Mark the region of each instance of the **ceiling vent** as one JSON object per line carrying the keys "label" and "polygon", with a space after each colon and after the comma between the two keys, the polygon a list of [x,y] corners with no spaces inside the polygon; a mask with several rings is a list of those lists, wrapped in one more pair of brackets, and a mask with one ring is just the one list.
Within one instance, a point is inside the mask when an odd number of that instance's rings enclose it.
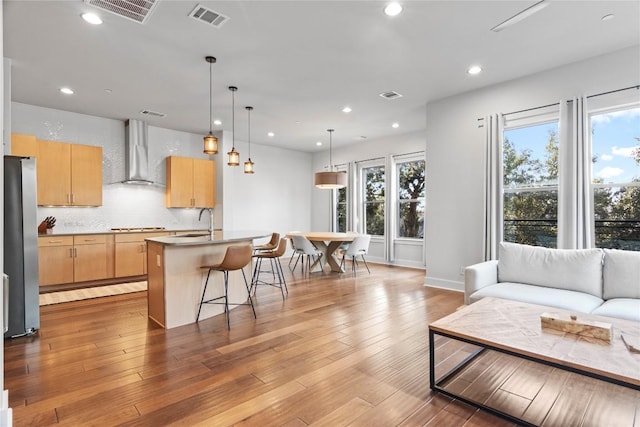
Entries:
{"label": "ceiling vent", "polygon": [[395,99],[404,96],[394,91],[389,91],[387,92],[381,93],[380,96],[386,99]]}
{"label": "ceiling vent", "polygon": [[140,114],[151,116],[160,117],[165,117],[166,115],[165,113],[157,112],[149,110],[142,110],[141,109]]}
{"label": "ceiling vent", "polygon": [[201,5],[197,5],[193,10],[188,16],[189,16],[199,21],[218,28],[222,26],[226,22],[231,18],[226,16],[212,10]]}
{"label": "ceiling vent", "polygon": [[100,9],[139,23],[145,24],[154,8],[159,2],[159,0],[84,0],[85,3]]}

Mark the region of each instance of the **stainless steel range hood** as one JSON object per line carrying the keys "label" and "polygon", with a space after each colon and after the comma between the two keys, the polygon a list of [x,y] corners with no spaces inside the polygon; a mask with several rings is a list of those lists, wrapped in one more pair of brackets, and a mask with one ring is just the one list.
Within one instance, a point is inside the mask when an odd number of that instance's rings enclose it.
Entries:
{"label": "stainless steel range hood", "polygon": [[148,130],[146,122],[138,120],[130,119],[125,122],[125,178],[124,183],[133,184],[151,185],[155,183],[150,178],[149,170],[148,147]]}

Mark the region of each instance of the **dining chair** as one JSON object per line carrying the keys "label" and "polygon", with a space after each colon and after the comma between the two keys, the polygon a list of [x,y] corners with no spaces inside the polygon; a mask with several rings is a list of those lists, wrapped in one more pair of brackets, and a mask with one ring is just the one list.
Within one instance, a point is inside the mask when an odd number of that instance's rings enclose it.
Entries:
{"label": "dining chair", "polygon": [[[315,247],[312,242],[308,240],[305,236],[301,235],[292,235],[292,244],[301,255],[307,255],[307,272],[309,272],[312,260],[315,262],[314,256],[315,258],[316,256],[318,261],[322,256],[323,252]],[[302,270],[304,275],[304,259],[303,257],[302,266]]]}
{"label": "dining chair", "polygon": [[[254,318],[256,318],[256,313],[251,296],[251,292],[245,275],[244,268],[247,264],[251,263],[252,255],[252,247],[248,245],[238,245],[227,247],[223,260],[218,264],[201,266],[201,269],[207,269],[208,271],[196,319],[198,323],[203,304],[220,304],[224,305],[228,329],[230,330],[228,291],[228,276],[230,271],[241,270],[248,294],[249,303],[231,303],[234,305],[250,305],[253,312]],[[216,271],[222,272],[224,276],[224,291],[223,295],[205,300],[205,296],[211,273]],[[223,302],[216,302],[222,298]]]}
{"label": "dining chair", "polygon": [[357,262],[356,257],[360,255],[370,275],[370,271],[364,255],[368,254],[368,249],[370,244],[371,236],[369,235],[361,235],[356,237],[355,237],[346,250],[342,251],[342,256],[341,265],[344,269],[345,261],[345,257],[350,256],[352,261],[352,271],[355,275]]}
{"label": "dining chair", "polygon": [[[251,283],[251,289],[255,295],[258,285],[266,285],[279,288],[281,292],[284,301],[284,292],[288,293],[286,282],[280,261],[280,257],[285,253],[287,245],[287,239],[281,238],[279,243],[276,249],[269,251],[262,251],[254,254],[253,257],[256,261]],[[270,259],[272,267],[276,267],[273,273],[274,277],[274,282],[266,282],[260,279],[260,273],[265,272],[262,268],[262,261],[265,259]],[[278,282],[275,281],[275,276],[277,276]]]}

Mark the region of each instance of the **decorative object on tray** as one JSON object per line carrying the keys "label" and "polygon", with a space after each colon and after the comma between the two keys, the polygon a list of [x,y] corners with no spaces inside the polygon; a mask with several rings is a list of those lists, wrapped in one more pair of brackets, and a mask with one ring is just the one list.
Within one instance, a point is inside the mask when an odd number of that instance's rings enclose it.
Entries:
{"label": "decorative object on tray", "polygon": [[603,322],[588,320],[579,320],[576,314],[571,314],[568,319],[566,315],[562,315],[555,313],[549,313],[545,312],[540,315],[542,329],[551,329],[603,340],[610,343],[613,338],[613,328],[611,324]]}
{"label": "decorative object on tray", "polygon": [[49,216],[48,216],[39,224],[38,229],[38,234],[52,234],[56,221],[55,217]]}
{"label": "decorative object on tray", "polygon": [[635,336],[624,333],[622,333],[621,336],[622,340],[629,351],[633,353],[640,353],[640,338],[639,336]]}

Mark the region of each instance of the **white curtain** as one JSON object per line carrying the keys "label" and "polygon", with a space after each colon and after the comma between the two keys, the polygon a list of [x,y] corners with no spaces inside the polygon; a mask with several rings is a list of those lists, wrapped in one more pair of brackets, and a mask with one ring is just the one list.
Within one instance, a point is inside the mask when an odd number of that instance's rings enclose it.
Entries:
{"label": "white curtain", "polygon": [[484,261],[498,258],[498,244],[502,241],[503,235],[502,223],[503,213],[503,209],[502,190],[503,186],[502,177],[502,152],[503,124],[502,115],[498,114],[492,114],[485,117],[484,124],[485,129],[484,178],[484,222],[483,251]]}
{"label": "white curtain", "polygon": [[591,177],[591,146],[589,136],[589,123],[587,103],[587,97],[582,97],[561,103],[559,131],[560,135],[559,166],[559,197],[558,228],[559,232],[558,247],[568,249],[579,249],[593,247],[594,235],[594,226],[591,214],[592,210],[591,189],[590,181]]}

